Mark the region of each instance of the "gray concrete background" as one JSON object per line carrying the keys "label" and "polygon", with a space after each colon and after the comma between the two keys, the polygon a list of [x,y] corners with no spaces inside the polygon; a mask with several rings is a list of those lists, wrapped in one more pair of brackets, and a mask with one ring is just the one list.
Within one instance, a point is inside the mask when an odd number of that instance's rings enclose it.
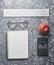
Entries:
{"label": "gray concrete background", "polygon": [[[5,1],[1,0],[0,1],[0,65],[54,65],[54,0],[3,0]],[[6,53],[7,48],[6,47],[6,33],[7,31],[11,31],[12,29],[14,31],[15,30],[19,31],[17,30],[28,30],[29,32],[29,59],[27,60],[7,60],[6,57],[7,56]],[[12,8],[10,9],[17,8],[22,8],[20,9],[24,8],[35,9],[33,8],[37,9],[38,7],[38,9],[45,8],[49,8],[50,10],[50,15],[47,19],[47,17],[40,17],[36,18],[38,17],[32,18],[21,18],[23,17],[19,18],[4,18],[3,15],[3,9],[6,8],[7,9]],[[37,38],[42,36],[38,33],[37,29],[39,24],[43,22],[45,22],[49,24],[51,28],[50,31],[49,36],[47,36],[49,39],[49,43],[48,41],[49,47],[49,56],[47,57],[38,57],[37,54]],[[27,23],[23,24],[25,23],[21,24],[20,22],[27,22]],[[18,24],[17,25],[18,22],[20,23]],[[29,24],[28,25],[28,26],[25,25]]]}

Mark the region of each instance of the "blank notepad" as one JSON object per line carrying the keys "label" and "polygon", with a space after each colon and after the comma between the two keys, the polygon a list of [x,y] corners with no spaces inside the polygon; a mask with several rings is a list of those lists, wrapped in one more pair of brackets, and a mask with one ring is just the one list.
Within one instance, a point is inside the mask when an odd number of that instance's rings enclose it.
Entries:
{"label": "blank notepad", "polygon": [[8,31],[7,34],[7,49],[8,55],[8,59],[27,59],[28,57],[28,31]]}

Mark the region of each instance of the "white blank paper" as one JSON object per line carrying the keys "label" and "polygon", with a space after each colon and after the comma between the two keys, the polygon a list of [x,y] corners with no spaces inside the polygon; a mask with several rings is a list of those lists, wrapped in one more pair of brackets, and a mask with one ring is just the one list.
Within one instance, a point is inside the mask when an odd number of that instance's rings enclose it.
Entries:
{"label": "white blank paper", "polygon": [[7,49],[8,55],[8,59],[27,59],[28,57],[28,31],[8,31],[7,34]]}

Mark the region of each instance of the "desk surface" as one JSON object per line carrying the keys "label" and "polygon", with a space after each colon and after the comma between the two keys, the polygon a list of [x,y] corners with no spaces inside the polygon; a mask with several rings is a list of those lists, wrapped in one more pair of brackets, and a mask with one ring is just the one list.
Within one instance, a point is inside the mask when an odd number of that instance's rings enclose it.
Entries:
{"label": "desk surface", "polygon": [[[1,0],[0,1],[0,65],[53,65],[54,63],[54,0],[3,0],[5,1]],[[28,43],[29,41],[29,47],[28,45],[29,49],[28,47],[29,54],[29,58],[25,60],[7,60],[6,56],[7,58],[6,49],[7,51],[6,47],[7,49],[6,40],[7,42],[6,37],[6,32],[9,31],[21,31],[22,30],[27,30],[29,34],[29,38]],[[17,17],[13,18],[15,17],[10,18],[12,17],[4,18],[3,15],[3,9],[18,9],[16,8],[24,9],[22,8],[27,9],[25,8],[32,9],[39,9],[43,8],[41,9],[45,8],[49,8],[50,10],[50,14],[49,12],[50,16],[48,17],[28,17],[30,18],[24,17],[18,17],[20,18]],[[49,39],[49,43],[48,41],[49,45],[49,54],[48,52],[49,56],[47,57],[38,57],[37,54],[37,38],[42,36],[40,34],[39,35],[37,29],[40,23],[43,23],[41,22],[45,22],[49,24],[51,28],[50,27],[50,32],[49,37],[47,36]],[[28,25],[27,27],[27,24],[25,28],[24,25],[25,27],[24,23],[22,24],[15,24],[19,22],[29,22],[27,23]],[[13,23],[14,21],[14,25]]]}

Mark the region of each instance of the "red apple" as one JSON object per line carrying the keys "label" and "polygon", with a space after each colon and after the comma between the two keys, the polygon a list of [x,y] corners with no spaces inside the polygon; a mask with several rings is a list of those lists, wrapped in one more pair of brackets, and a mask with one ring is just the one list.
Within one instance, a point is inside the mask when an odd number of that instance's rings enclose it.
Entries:
{"label": "red apple", "polygon": [[39,25],[38,30],[40,33],[45,34],[49,32],[50,28],[50,27],[47,23],[43,23]]}

